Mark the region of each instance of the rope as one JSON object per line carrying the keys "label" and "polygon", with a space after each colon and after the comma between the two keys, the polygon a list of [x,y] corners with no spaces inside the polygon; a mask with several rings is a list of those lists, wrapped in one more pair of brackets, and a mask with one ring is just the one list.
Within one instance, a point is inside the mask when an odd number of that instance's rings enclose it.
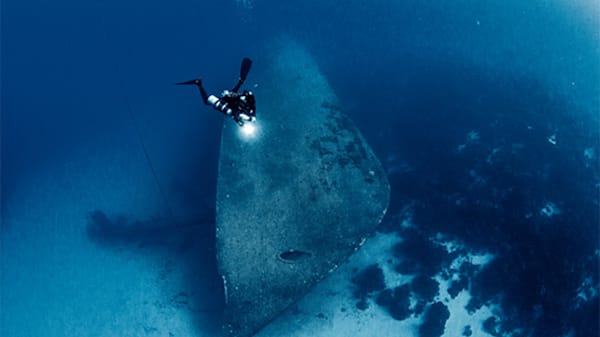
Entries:
{"label": "rope", "polygon": [[143,150],[148,165],[151,171],[157,186],[165,202],[169,217],[174,220],[174,214],[170,205],[170,203],[159,180],[146,147],[144,140],[140,131],[138,123],[132,108],[128,100],[126,101],[127,105],[129,114],[133,123],[139,142]]}

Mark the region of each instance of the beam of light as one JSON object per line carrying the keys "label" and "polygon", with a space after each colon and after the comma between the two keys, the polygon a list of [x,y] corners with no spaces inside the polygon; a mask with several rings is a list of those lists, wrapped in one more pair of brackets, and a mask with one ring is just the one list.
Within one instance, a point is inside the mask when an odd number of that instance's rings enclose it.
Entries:
{"label": "beam of light", "polygon": [[257,127],[256,122],[247,122],[242,126],[240,128],[240,133],[243,139],[247,140],[255,138],[257,135]]}

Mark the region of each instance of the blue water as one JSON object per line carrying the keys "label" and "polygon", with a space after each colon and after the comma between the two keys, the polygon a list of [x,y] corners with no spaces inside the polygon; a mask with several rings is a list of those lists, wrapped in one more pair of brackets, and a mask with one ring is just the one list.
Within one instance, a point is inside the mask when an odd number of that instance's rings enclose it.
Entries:
{"label": "blue water", "polygon": [[[86,288],[121,281],[118,274],[94,275],[89,283],[81,276],[65,288],[54,273],[76,263],[92,264],[84,258],[61,259],[59,254],[91,245],[100,252],[115,252],[113,257],[153,255],[169,271],[181,267],[188,283],[208,284],[209,294],[191,305],[198,312],[214,311],[217,322],[222,299],[211,243],[217,160],[222,116],[202,106],[197,94],[171,84],[201,75],[210,91],[232,86],[240,59],[248,55],[259,65],[262,50],[269,41],[286,33],[309,48],[345,108],[389,171],[392,194],[391,215],[410,204],[417,229],[406,230],[384,227],[423,244],[399,245],[394,253],[413,257],[413,266],[398,266],[399,271],[430,278],[452,257],[438,254],[426,239],[440,233],[458,240],[471,250],[492,252],[497,258],[480,273],[464,271],[464,284],[472,293],[471,309],[494,301],[503,313],[485,322],[489,336],[511,331],[514,336],[598,336],[600,161],[600,7],[595,1],[468,1],[441,3],[437,1],[330,1],[309,2],[239,1],[180,1],[176,3],[117,1],[3,1],[1,22],[2,199],[2,284],[0,308],[1,336],[65,335],[57,328],[76,320],[77,310],[97,310],[100,318],[120,301],[70,305],[63,313],[58,299],[90,291]],[[198,335],[213,335],[219,329],[198,318],[194,325]],[[160,191],[143,155],[141,143],[145,144],[166,197]],[[74,332],[102,335],[95,322],[88,323]],[[176,216],[180,223],[172,233],[159,219]],[[439,304],[428,304],[428,316],[445,316]],[[156,328],[149,323],[147,329],[122,335],[152,335]],[[440,336],[436,329],[424,327],[415,335]],[[106,224],[100,232],[89,226],[91,213],[96,224]],[[188,242],[187,236],[203,237],[203,243]],[[130,287],[122,287],[119,299],[126,299]],[[139,134],[131,120],[130,110],[137,120]],[[121,220],[105,220],[104,216],[122,216]],[[80,300],[99,301],[100,295]]]}

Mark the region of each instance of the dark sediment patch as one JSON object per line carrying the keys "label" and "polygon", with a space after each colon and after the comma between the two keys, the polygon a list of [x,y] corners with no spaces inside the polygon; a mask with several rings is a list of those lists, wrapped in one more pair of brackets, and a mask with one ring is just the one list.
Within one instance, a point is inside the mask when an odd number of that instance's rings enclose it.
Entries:
{"label": "dark sediment patch", "polygon": [[403,320],[409,317],[413,313],[410,309],[410,295],[411,293],[409,285],[405,284],[405,285],[400,286],[393,289],[385,289],[384,291],[380,292],[376,299],[377,304],[383,307],[387,310],[391,317],[397,320]]}
{"label": "dark sediment patch", "polygon": [[356,287],[355,296],[361,298],[366,296],[376,291],[381,290],[385,288],[385,283],[383,271],[378,264],[374,264],[367,267],[355,276],[353,277],[352,282]]}
{"label": "dark sediment patch", "polygon": [[[462,289],[470,288],[473,298],[467,309],[472,311],[487,303],[496,302],[504,314],[498,317],[497,333],[506,333],[518,329],[533,337],[564,335],[571,331],[577,335],[598,335],[599,327],[590,317],[598,312],[597,297],[578,302],[575,296],[587,278],[590,289],[600,289],[599,267],[595,253],[600,247],[600,215],[597,211],[600,200],[596,185],[600,179],[598,161],[584,157],[584,148],[600,154],[598,119],[580,109],[559,93],[549,91],[545,84],[530,78],[501,74],[463,64],[445,64],[416,70],[414,78],[407,80],[403,100],[397,108],[411,114],[394,114],[389,122],[395,138],[383,146],[408,163],[412,170],[391,176],[392,192],[392,210],[412,204],[414,229],[407,230],[387,224],[386,230],[396,228],[405,240],[393,252],[400,261],[396,268],[399,273],[430,276],[441,271],[447,258],[427,238],[443,233],[445,237],[457,239],[469,250],[491,252],[496,258],[481,270],[472,266],[460,272],[462,277],[451,285],[450,296],[456,296]],[[561,211],[550,216],[540,211],[551,202]],[[466,138],[472,130],[478,135],[473,139]]]}
{"label": "dark sediment patch", "polygon": [[495,337],[500,335],[498,331],[498,320],[497,318],[492,316],[485,320],[482,325],[482,329],[487,333]]}
{"label": "dark sediment patch", "polygon": [[356,305],[357,308],[361,310],[366,310],[368,306],[367,298],[374,292],[382,290],[385,288],[385,283],[383,271],[378,264],[374,264],[367,267],[352,278],[352,282],[355,287],[354,297],[359,300]]}
{"label": "dark sediment patch", "polygon": [[468,278],[464,276],[460,276],[458,280],[456,280],[452,281],[450,287],[448,288],[448,292],[451,297],[454,298],[462,291],[469,288],[468,287],[469,283],[469,279]]}
{"label": "dark sediment patch", "polygon": [[448,254],[444,248],[434,243],[423,233],[411,228],[402,231],[402,241],[394,246],[393,251],[394,256],[398,258],[401,262],[396,266],[396,271],[403,274],[419,274],[425,277],[431,277],[438,273],[442,267],[451,262],[453,258],[452,255]]}
{"label": "dark sediment patch", "polygon": [[436,302],[429,307],[426,311],[423,324],[419,328],[419,337],[437,337],[441,336],[444,332],[446,322],[450,315],[448,308],[441,302]]}
{"label": "dark sediment patch", "polygon": [[438,282],[430,277],[422,276],[424,275],[419,275],[413,279],[412,283],[411,283],[414,294],[421,300],[428,302],[433,300],[434,296],[438,293]]}

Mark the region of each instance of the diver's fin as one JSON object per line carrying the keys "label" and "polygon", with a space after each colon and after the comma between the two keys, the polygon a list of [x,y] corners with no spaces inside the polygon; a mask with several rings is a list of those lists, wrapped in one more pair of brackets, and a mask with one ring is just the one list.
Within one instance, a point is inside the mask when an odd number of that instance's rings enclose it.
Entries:
{"label": "diver's fin", "polygon": [[205,105],[212,105],[208,100],[208,95],[204,88],[203,89],[202,80],[200,79],[195,79],[191,80],[182,82],[174,83],[176,85],[196,85],[198,88],[200,92],[202,98]]}
{"label": "diver's fin", "polygon": [[250,59],[246,57],[242,60],[240,72],[240,78],[243,82],[245,80],[250,70],[252,63],[251,59]]}
{"label": "diver's fin", "polygon": [[191,80],[182,82],[174,83],[176,85],[201,85],[202,83],[201,79],[195,79]]}
{"label": "diver's fin", "polygon": [[250,59],[246,57],[242,60],[240,71],[240,76],[238,81],[234,88],[232,88],[231,92],[238,92],[239,89],[246,79],[247,76],[250,70],[252,63],[251,59]]}

